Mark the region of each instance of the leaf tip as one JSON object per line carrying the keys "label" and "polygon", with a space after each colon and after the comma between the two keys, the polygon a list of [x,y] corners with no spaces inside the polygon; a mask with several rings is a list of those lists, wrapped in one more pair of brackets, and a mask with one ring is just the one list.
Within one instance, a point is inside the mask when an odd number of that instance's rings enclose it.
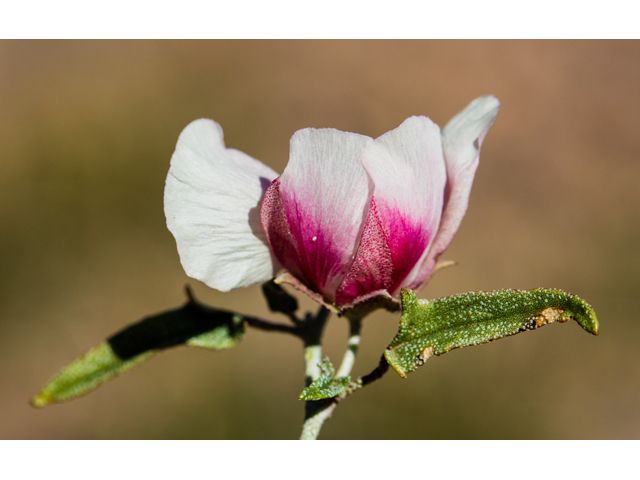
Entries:
{"label": "leaf tip", "polygon": [[43,408],[52,403],[52,402],[51,398],[42,393],[39,394],[31,398],[29,402],[32,407],[40,409]]}
{"label": "leaf tip", "polygon": [[599,337],[599,323],[595,313],[596,312],[591,309],[589,313],[591,318],[591,330],[586,330],[588,331],[594,335]]}
{"label": "leaf tip", "polygon": [[599,336],[599,324],[594,314],[594,321],[591,326],[591,329],[587,331],[595,336]]}
{"label": "leaf tip", "polygon": [[595,336],[599,336],[599,323],[596,315],[594,310],[587,304],[586,313],[582,318],[577,318],[576,320],[583,329],[589,333]]}
{"label": "leaf tip", "polygon": [[570,318],[574,319],[584,330],[596,336],[599,336],[599,322],[595,312],[591,305],[581,298],[571,294],[567,294],[570,296],[570,300],[572,304],[572,311],[570,314]]}

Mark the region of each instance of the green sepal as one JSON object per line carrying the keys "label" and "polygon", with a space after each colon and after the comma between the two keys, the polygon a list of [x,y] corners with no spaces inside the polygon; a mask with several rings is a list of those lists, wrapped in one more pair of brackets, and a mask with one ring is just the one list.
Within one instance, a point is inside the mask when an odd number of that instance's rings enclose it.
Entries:
{"label": "green sepal", "polygon": [[232,348],[242,339],[245,332],[245,320],[241,315],[231,312],[215,309],[202,304],[196,300],[190,290],[186,290],[190,300],[180,308],[163,312],[143,319],[112,336],[65,367],[44,386],[42,391],[30,401],[34,407],[43,407],[53,403],[64,402],[89,393],[107,381],[131,369],[164,349],[180,345],[185,345],[216,350],[222,350]]}
{"label": "green sepal", "polygon": [[402,314],[398,333],[386,350],[384,355],[391,367],[403,377],[423,364],[431,355],[440,355],[456,348],[481,344],[529,330],[533,330],[550,323],[567,321],[573,319],[588,332],[598,336],[598,320],[591,306],[578,297],[558,289],[536,289],[527,291],[503,290],[488,292],[474,292],[446,297],[430,301],[418,299],[414,292],[409,289],[403,289],[401,294]]}
{"label": "green sepal", "polygon": [[319,377],[303,390],[299,397],[299,400],[318,400],[332,398],[344,393],[351,380],[350,376],[335,378],[335,370],[329,359],[325,357],[319,365],[321,373]]}

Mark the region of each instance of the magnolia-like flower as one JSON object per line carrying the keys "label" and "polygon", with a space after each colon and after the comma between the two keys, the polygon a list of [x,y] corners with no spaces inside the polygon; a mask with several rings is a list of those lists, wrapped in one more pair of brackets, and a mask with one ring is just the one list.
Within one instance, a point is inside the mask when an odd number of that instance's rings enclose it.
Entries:
{"label": "magnolia-like flower", "polygon": [[176,239],[181,262],[187,274],[218,290],[225,291],[278,277],[276,281],[288,283],[325,305],[344,311],[359,305],[383,305],[393,309],[401,288],[419,289],[426,283],[435,268],[438,257],[449,245],[465,213],[483,139],[494,120],[500,105],[494,96],[484,96],[475,100],[447,124],[443,131],[426,116],[411,116],[398,127],[375,139],[330,128],[298,130],[291,138],[289,163],[280,177],[269,167],[242,152],[225,147],[222,128],[213,120],[201,119],[188,124],[179,137],[166,182],[164,202],[168,228]]}

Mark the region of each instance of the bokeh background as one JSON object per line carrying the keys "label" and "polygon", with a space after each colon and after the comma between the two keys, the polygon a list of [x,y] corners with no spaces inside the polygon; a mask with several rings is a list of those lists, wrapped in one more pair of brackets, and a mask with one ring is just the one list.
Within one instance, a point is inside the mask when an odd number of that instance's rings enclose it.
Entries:
{"label": "bokeh background", "polygon": [[[182,304],[184,283],[190,282],[201,299],[212,305],[279,320],[267,311],[258,286],[221,294],[185,276],[163,215],[163,189],[169,161],[180,131],[194,118],[211,117],[224,127],[226,143],[282,171],[287,162],[290,135],[304,127],[332,127],[376,137],[400,124],[407,116],[425,114],[441,125],[479,95],[494,93],[504,105],[484,144],[466,219],[444,258],[458,261],[458,266],[438,273],[420,296],[430,298],[480,289],[555,287],[580,295],[593,305],[602,324],[599,338],[588,335],[573,322],[434,357],[404,381],[392,372],[341,404],[321,433],[323,439],[393,439],[529,439],[636,438],[640,437],[639,198],[640,161],[640,42],[615,41],[1,41],[0,54],[0,438],[144,438],[284,439],[298,437],[304,410],[297,397],[303,386],[301,342],[289,336],[250,330],[240,346],[225,353],[179,347],[166,352],[79,400],[36,411],[27,401],[61,367],[114,332],[144,316]],[[398,317],[381,311],[366,319],[355,375],[369,372],[396,331]],[[326,352],[337,362],[344,351],[347,329],[344,319],[333,318],[326,333]]]}

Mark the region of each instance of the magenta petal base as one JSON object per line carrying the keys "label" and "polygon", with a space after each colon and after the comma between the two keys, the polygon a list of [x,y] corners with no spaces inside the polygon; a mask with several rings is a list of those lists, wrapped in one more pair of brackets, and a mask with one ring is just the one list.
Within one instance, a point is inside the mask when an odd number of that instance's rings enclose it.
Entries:
{"label": "magenta petal base", "polygon": [[316,302],[324,306],[339,316],[344,316],[352,318],[362,318],[370,312],[379,308],[383,308],[391,312],[396,312],[400,310],[400,304],[399,300],[393,297],[385,290],[378,290],[359,297],[351,303],[339,306],[326,302],[322,296],[310,289],[287,271],[281,271],[274,280],[277,284],[286,284],[290,285]]}

